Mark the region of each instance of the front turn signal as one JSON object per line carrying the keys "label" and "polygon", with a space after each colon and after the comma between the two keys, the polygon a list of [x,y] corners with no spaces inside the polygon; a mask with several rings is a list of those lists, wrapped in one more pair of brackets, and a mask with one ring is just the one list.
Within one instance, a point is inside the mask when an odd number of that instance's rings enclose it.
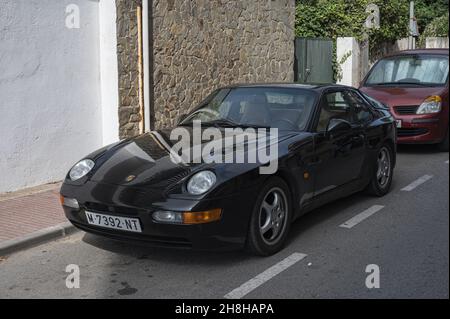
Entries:
{"label": "front turn signal", "polygon": [[183,224],[200,224],[213,222],[221,219],[222,211],[221,209],[213,209],[211,210],[199,212],[184,212],[183,217]]}

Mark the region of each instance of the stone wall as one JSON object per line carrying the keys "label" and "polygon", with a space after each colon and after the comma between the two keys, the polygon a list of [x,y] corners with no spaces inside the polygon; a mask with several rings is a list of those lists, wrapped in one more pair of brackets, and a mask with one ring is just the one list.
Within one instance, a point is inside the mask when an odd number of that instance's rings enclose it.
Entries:
{"label": "stone wall", "polygon": [[236,83],[293,81],[295,6],[295,0],[240,0],[236,1],[214,0],[153,0],[154,50],[154,109],[157,128],[173,125],[179,115],[191,109],[217,87]]}
{"label": "stone wall", "polygon": [[122,138],[135,136],[139,134],[139,124],[141,120],[139,101],[138,44],[137,15],[136,10],[141,0],[116,0],[117,14],[117,46],[118,62],[119,84],[119,137]]}
{"label": "stone wall", "polygon": [[[218,87],[235,83],[293,81],[294,48],[295,0],[162,0],[153,0],[153,30],[154,92],[153,96],[154,106],[152,129],[165,127],[173,125],[180,114],[187,112],[212,91]],[[136,6],[141,0],[116,0],[117,12],[120,105],[119,110],[120,138],[138,135],[140,122],[138,92]]]}

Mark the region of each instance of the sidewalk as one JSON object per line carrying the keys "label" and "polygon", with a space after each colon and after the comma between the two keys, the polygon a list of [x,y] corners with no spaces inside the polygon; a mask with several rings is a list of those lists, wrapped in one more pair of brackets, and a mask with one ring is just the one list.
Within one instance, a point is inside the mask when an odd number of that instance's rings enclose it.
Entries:
{"label": "sidewalk", "polygon": [[39,244],[47,240],[54,239],[65,235],[73,230],[72,226],[68,224],[59,201],[59,192],[60,184],[49,184],[33,188],[12,193],[0,194],[0,256],[34,245]]}

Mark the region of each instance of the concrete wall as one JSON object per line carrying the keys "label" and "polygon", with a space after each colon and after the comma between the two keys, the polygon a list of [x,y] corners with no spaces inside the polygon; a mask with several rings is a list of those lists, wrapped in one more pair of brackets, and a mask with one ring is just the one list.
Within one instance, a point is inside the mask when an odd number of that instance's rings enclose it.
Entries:
{"label": "concrete wall", "polygon": [[[102,120],[100,78],[99,1],[81,0],[0,0],[0,193],[54,181],[61,180],[74,162],[102,145]],[[66,16],[66,7],[69,3],[78,5],[81,14],[80,29],[67,29],[65,24]]]}
{"label": "concrete wall", "polygon": [[383,43],[378,47],[376,52],[370,52],[370,64],[372,65],[379,59],[385,56],[386,55],[396,52],[409,49],[408,48],[409,38],[402,38],[404,39],[400,39],[393,42],[387,42]]}
{"label": "concrete wall", "polygon": [[449,48],[449,38],[447,37],[428,37],[427,39],[426,37],[425,44],[426,48]]}
{"label": "concrete wall", "polygon": [[368,45],[362,45],[356,38],[350,37],[338,37],[336,43],[337,61],[340,67],[338,79],[337,83],[350,86],[358,87],[364,76],[367,71],[368,51]]}
{"label": "concrete wall", "polygon": [[[404,38],[398,40],[394,42],[388,42],[384,43],[378,48],[377,52],[371,52],[371,57],[370,61],[372,65],[374,63],[379,59],[386,55],[396,52],[404,50],[408,50],[409,40],[408,38]],[[424,48],[449,48],[449,37],[425,37],[425,43]],[[416,42],[416,48],[421,48],[417,40]]]}

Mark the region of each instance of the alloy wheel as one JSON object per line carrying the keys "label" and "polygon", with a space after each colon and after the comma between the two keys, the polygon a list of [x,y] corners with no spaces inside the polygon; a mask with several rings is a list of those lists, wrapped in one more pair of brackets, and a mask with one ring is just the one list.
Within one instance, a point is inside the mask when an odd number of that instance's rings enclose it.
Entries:
{"label": "alloy wheel", "polygon": [[263,240],[266,244],[272,245],[278,242],[285,230],[286,226],[286,219],[288,206],[287,202],[287,198],[283,190],[277,187],[269,190],[266,194],[261,204],[259,218],[260,233]]}
{"label": "alloy wheel", "polygon": [[391,175],[391,156],[389,151],[386,147],[382,147],[380,151],[379,152],[377,160],[377,179],[378,185],[382,188],[386,187],[388,185]]}

